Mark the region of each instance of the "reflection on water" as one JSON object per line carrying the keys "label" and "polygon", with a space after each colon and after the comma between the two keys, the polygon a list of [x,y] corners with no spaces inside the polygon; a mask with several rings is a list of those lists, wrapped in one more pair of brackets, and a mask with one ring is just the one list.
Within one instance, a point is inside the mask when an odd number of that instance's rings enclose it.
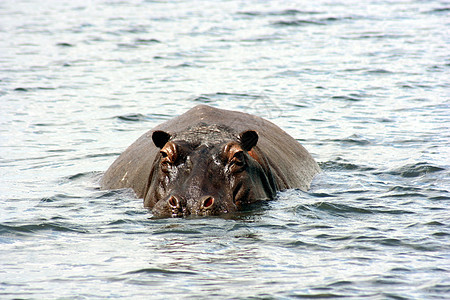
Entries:
{"label": "reflection on water", "polygon": [[[393,1],[296,3],[248,1],[94,1],[83,3],[68,1],[6,1],[0,2],[0,176],[0,256],[1,260],[0,295],[4,298],[143,298],[246,298],[343,297],[402,298],[447,298],[449,294],[448,216],[449,184],[449,101],[448,5],[441,1]],[[268,118],[294,136],[313,154],[323,170],[308,193],[292,190],[279,192],[277,201],[256,205],[243,212],[219,217],[175,219],[155,219],[130,190],[99,191],[98,179],[115,158],[143,132],[199,103],[247,112]]]}

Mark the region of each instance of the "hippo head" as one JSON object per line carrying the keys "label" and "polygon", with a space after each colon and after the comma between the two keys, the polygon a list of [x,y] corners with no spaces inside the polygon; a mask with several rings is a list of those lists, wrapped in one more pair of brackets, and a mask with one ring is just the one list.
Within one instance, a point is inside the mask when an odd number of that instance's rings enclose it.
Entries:
{"label": "hippo head", "polygon": [[156,158],[151,171],[144,202],[145,206],[151,208],[154,215],[164,217],[179,217],[191,215],[216,215],[239,210],[245,205],[259,200],[273,198],[275,191],[275,184],[271,174],[264,162],[260,162],[256,145],[258,141],[258,135],[256,131],[250,130],[244,131],[239,134],[234,134],[230,129],[222,127],[201,125],[191,129],[181,134],[173,134],[163,131],[154,131],[152,135],[153,144],[161,150]]}

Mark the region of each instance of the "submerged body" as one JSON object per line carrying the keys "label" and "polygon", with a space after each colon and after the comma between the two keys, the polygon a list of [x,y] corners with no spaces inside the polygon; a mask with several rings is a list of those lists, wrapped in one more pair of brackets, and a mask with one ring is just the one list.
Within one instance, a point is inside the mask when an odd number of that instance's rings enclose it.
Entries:
{"label": "submerged body", "polygon": [[270,199],[275,196],[276,191],[291,188],[308,189],[312,179],[321,169],[303,146],[281,129],[272,123],[259,117],[239,112],[219,109],[204,105],[198,105],[185,113],[158,126],[143,135],[122,153],[106,172],[101,181],[101,188],[106,189],[132,188],[138,197],[144,199],[144,206],[152,209],[154,214],[160,216],[215,215],[239,210],[243,206],[257,201]]}

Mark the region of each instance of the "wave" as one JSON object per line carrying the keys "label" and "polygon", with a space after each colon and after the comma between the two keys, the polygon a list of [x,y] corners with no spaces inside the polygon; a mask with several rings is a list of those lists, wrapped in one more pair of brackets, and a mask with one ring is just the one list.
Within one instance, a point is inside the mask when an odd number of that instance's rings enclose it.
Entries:
{"label": "wave", "polygon": [[196,272],[188,271],[181,271],[171,270],[156,268],[142,268],[144,269],[139,269],[123,273],[123,275],[142,274],[147,274],[151,275],[155,274],[168,275],[178,274],[176,275],[197,275],[197,273]]}
{"label": "wave", "polygon": [[275,26],[286,27],[304,26],[307,25],[326,25],[326,23],[325,22],[309,20],[295,20],[287,21],[281,20],[283,21],[276,21],[271,24]]}
{"label": "wave", "polygon": [[[402,209],[398,209],[386,207],[378,206],[368,206],[363,203],[359,206],[327,201],[322,201],[312,204],[302,204],[297,206],[295,210],[302,213],[314,211],[318,213],[320,212],[324,212],[328,214],[342,216],[350,214],[386,214],[393,215],[410,214],[414,214],[414,212],[408,210]],[[311,196],[323,198],[325,196],[322,194],[312,193]],[[326,197],[335,197],[332,195],[328,195],[327,193]]]}
{"label": "wave", "polygon": [[350,145],[365,146],[370,145],[373,143],[372,142],[364,138],[359,135],[355,134],[352,135],[347,137],[348,138],[333,139],[325,140],[326,141],[335,142]]}
{"label": "wave", "polygon": [[115,118],[120,121],[129,122],[144,122],[149,120],[150,119],[148,116],[138,113],[134,113],[136,114],[129,114],[117,116]]}
{"label": "wave", "polygon": [[443,8],[438,8],[430,10],[423,12],[426,14],[442,14],[450,12],[450,7],[441,7]]}
{"label": "wave", "polygon": [[336,158],[338,159],[324,162],[319,162],[319,165],[322,170],[335,171],[340,171],[345,170],[352,171],[356,170],[363,171],[370,171],[375,170],[375,168],[367,166],[363,166],[348,162],[340,158]]}
{"label": "wave", "polygon": [[77,225],[72,224],[68,224],[61,222],[45,222],[41,223],[20,225],[14,225],[0,224],[0,235],[7,236],[14,236],[33,235],[39,232],[46,231],[68,232],[85,233],[89,232],[85,229],[84,229]]}
{"label": "wave", "polygon": [[294,9],[285,9],[287,10],[273,11],[265,11],[267,12],[261,11],[246,11],[238,12],[239,15],[252,16],[258,17],[259,16],[286,16],[307,15],[311,15],[320,14],[320,12],[312,11],[305,11]]}
{"label": "wave", "polygon": [[418,162],[420,163],[408,164],[403,166],[392,170],[385,173],[392,175],[400,176],[405,178],[409,178],[422,176],[431,173],[441,172],[447,169],[425,162]]}

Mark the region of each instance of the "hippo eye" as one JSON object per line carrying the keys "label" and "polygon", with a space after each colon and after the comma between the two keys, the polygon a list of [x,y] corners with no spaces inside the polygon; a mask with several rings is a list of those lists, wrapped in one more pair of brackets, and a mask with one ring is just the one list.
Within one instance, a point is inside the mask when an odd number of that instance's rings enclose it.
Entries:
{"label": "hippo eye", "polygon": [[230,161],[230,168],[231,172],[238,172],[242,171],[245,166],[245,156],[243,151],[239,151],[235,153]]}
{"label": "hippo eye", "polygon": [[222,154],[224,159],[224,163],[225,163],[229,172],[234,173],[240,172],[244,170],[246,165],[247,159],[245,152],[242,147],[238,144],[234,142],[230,142],[224,146]]}
{"label": "hippo eye", "polygon": [[161,163],[160,161],[162,171],[164,172],[168,172],[170,167],[174,162],[175,157],[169,153],[165,151],[161,150],[163,151],[160,151],[161,157]]}
{"label": "hippo eye", "polygon": [[239,151],[237,152],[233,155],[232,163],[233,162],[239,164],[239,163],[243,164],[244,163],[244,159],[245,159],[243,151]]}
{"label": "hippo eye", "polygon": [[173,164],[174,164],[177,159],[178,155],[177,147],[175,143],[171,142],[167,142],[164,146],[160,151],[161,159],[161,166],[163,170],[163,171],[167,171],[169,166]]}
{"label": "hippo eye", "polygon": [[165,164],[172,163],[173,163],[173,158],[175,157],[168,155],[170,154],[164,151],[160,151],[161,156],[162,160],[161,158],[161,163]]}

